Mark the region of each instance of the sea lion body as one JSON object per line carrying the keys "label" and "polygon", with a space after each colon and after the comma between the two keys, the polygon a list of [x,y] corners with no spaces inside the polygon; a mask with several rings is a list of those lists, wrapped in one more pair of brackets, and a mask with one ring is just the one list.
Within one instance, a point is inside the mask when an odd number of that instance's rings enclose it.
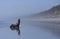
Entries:
{"label": "sea lion body", "polygon": [[19,27],[20,23],[20,19],[17,20],[19,21],[15,24],[11,24],[10,28],[12,29],[10,30],[17,30],[19,35],[20,31]]}

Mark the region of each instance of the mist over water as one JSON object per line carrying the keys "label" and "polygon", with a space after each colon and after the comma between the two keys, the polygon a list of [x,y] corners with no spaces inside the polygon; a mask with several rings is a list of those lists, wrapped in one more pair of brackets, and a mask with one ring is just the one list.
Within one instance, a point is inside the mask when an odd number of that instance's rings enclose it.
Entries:
{"label": "mist over water", "polygon": [[60,1],[54,0],[51,1],[47,0],[28,0],[30,1],[26,0],[8,0],[10,1],[6,0],[0,0],[0,21],[8,22],[9,21],[10,22],[14,20],[16,21],[19,17],[20,18],[34,14],[39,13],[42,11],[46,10],[52,7],[52,6],[60,4]]}
{"label": "mist over water", "polygon": [[[46,23],[46,21],[41,23],[41,24],[40,21],[31,21],[31,20],[30,21],[22,20],[22,17],[29,16],[30,15],[38,13],[37,14],[40,13],[42,11],[48,10],[50,8],[53,6],[60,4],[60,0],[50,0],[50,1],[49,0],[0,0],[0,39],[60,39],[59,37],[60,37],[60,35],[57,34],[60,34],[60,33],[59,33],[60,31],[57,31],[57,30],[59,30],[59,28],[58,29],[56,28],[56,31],[54,31],[55,28],[53,28],[54,26],[58,26],[59,27],[59,25],[52,22],[50,24],[49,22]],[[21,18],[21,25],[20,25],[21,27],[20,27],[20,30],[21,30],[21,35],[19,37],[17,32],[13,31],[10,29],[10,26],[11,24],[15,24],[17,22],[18,18]],[[41,26],[43,26],[41,27]],[[50,31],[50,30],[52,30]],[[52,26],[53,26],[53,27]],[[53,32],[52,31],[53,31]],[[52,34],[53,33],[53,34]],[[55,35],[55,36],[54,36]]]}
{"label": "mist over water", "polygon": [[55,0],[50,0],[52,1],[46,0],[28,0],[30,1],[26,0],[25,1],[23,0],[8,0],[10,1],[6,0],[0,0],[0,19],[5,19],[12,18],[16,18],[25,16],[30,15],[37,13],[41,13],[40,12],[48,9],[52,7],[53,6],[60,4],[60,0],[59,1]]}

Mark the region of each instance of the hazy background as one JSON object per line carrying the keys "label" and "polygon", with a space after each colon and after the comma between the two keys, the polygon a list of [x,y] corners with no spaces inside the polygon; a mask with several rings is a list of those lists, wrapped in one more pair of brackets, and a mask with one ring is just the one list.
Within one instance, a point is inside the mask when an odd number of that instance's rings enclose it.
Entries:
{"label": "hazy background", "polygon": [[[41,22],[40,20],[36,21],[21,21],[21,26],[20,24],[21,28],[20,26],[21,31],[21,35],[19,37],[17,33],[13,31],[9,28],[11,24],[17,23],[15,22],[18,20],[13,18],[18,18],[23,17],[34,14],[39,13],[43,11],[47,10],[52,7],[56,5],[59,5],[60,4],[60,0],[0,0],[0,37],[2,39],[21,39],[19,38],[23,39],[60,39],[60,33],[59,34],[60,30],[59,32],[60,28],[60,21],[56,21],[52,22],[52,21],[50,22],[46,21],[48,22],[44,21]],[[7,27],[5,28],[1,28],[2,27]],[[55,22],[56,22],[56,23],[55,24]],[[59,38],[58,38],[58,37],[59,37]]]}
{"label": "hazy background", "polygon": [[42,11],[46,10],[52,7],[53,6],[60,4],[60,0],[0,0],[0,20],[3,19],[13,18],[16,17],[20,17],[29,15],[41,12]]}

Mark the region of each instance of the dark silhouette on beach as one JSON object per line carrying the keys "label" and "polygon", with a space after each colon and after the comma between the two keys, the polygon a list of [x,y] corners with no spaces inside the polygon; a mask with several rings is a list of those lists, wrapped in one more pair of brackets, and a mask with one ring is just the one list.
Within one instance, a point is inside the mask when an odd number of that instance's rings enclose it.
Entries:
{"label": "dark silhouette on beach", "polygon": [[20,35],[20,31],[19,27],[20,23],[20,19],[17,20],[19,21],[15,24],[11,24],[10,28],[11,30],[15,30],[19,33],[17,34]]}

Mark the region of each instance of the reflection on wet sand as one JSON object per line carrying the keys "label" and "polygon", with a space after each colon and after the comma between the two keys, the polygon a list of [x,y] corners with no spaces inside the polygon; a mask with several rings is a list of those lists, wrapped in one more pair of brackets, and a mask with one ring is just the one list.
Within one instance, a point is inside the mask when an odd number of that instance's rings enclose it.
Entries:
{"label": "reflection on wet sand", "polygon": [[17,34],[20,35],[20,31],[19,27],[20,23],[20,19],[17,20],[19,21],[15,24],[11,24],[10,28],[11,30],[15,30],[19,33]]}
{"label": "reflection on wet sand", "polygon": [[31,21],[26,23],[27,24],[29,24],[35,27],[35,26],[39,28],[43,29],[50,32],[53,36],[60,37],[60,20],[59,22],[57,21],[50,21],[52,22],[48,21]]}

